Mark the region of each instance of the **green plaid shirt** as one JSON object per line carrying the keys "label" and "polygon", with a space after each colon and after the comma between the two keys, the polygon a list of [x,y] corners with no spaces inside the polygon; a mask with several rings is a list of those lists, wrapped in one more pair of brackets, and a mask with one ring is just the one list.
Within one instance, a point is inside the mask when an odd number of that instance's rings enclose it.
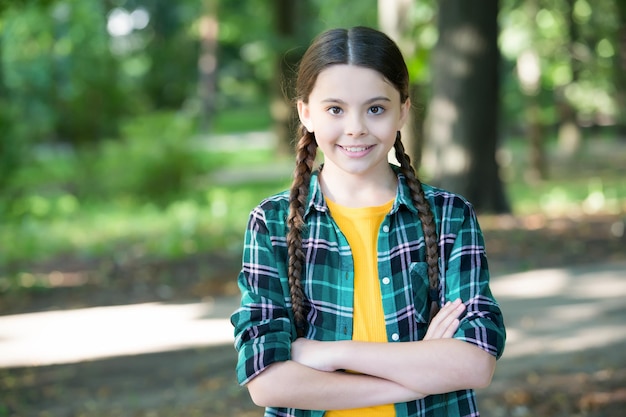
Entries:
{"label": "green plaid shirt", "polygon": [[[289,210],[288,191],[263,200],[251,213],[245,236],[242,268],[238,280],[242,294],[241,307],[230,317],[235,329],[235,346],[238,351],[237,378],[240,384],[245,384],[273,362],[290,360],[290,346],[296,335],[289,293],[287,274],[288,267],[286,218]],[[467,307],[455,337],[473,344],[499,358],[503,352],[506,336],[501,311],[489,288],[489,276],[483,238],[472,206],[460,196],[424,184],[424,192],[434,212],[438,233],[440,279],[439,303],[461,298]],[[427,269],[423,231],[404,176],[393,166],[399,180],[398,192],[391,211],[381,225],[378,240],[378,268],[388,342],[392,343],[422,340],[426,332],[429,313]],[[321,341],[350,340],[352,336],[354,262],[348,242],[331,217],[320,188],[317,171],[311,179],[308,204],[305,212],[306,230],[303,242],[306,259],[303,280],[307,312],[307,338]],[[440,416],[478,416],[474,393],[471,389],[439,395],[432,395],[420,400],[395,405],[397,417]],[[265,416],[298,417],[321,417],[325,411],[266,408]]]}

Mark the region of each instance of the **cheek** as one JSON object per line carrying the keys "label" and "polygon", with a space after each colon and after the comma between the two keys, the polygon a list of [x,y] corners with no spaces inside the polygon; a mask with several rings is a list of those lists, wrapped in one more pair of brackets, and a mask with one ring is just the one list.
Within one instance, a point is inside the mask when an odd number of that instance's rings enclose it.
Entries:
{"label": "cheek", "polygon": [[387,123],[383,123],[377,124],[372,125],[370,129],[370,133],[382,139],[388,138],[389,137],[393,137],[395,141],[396,130],[400,130],[401,125],[399,123],[395,123],[391,119]]}
{"label": "cheek", "polygon": [[314,126],[316,127],[315,132],[316,137],[320,141],[331,141],[337,138],[337,137],[341,136],[342,132],[341,126],[335,123],[323,122],[319,122]]}

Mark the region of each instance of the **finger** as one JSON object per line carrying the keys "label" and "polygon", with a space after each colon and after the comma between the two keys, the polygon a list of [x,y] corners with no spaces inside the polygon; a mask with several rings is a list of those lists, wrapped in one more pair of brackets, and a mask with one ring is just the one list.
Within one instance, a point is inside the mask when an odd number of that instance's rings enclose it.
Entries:
{"label": "finger", "polygon": [[433,319],[433,323],[434,323],[436,327],[445,322],[448,321],[448,322],[459,316],[457,310],[461,304],[462,305],[461,301],[457,299],[453,302],[448,301],[441,309],[438,313]]}
{"label": "finger", "polygon": [[427,331],[425,338],[433,339],[438,338],[451,337],[458,328],[459,323],[458,318],[465,308],[465,306],[459,298],[453,302],[447,302],[433,319]]}
{"label": "finger", "polygon": [[[447,313],[445,312],[440,316],[439,316],[437,320],[432,320],[428,328],[426,337],[435,339],[443,337],[444,333],[449,326],[447,318]],[[451,319],[454,320],[453,316]]]}
{"label": "finger", "polygon": [[459,326],[460,322],[459,317],[465,309],[465,305],[459,300],[458,303],[453,303],[453,307],[450,312],[443,320],[438,329],[440,333],[440,337],[445,338],[449,338],[455,333]]}
{"label": "finger", "polygon": [[458,319],[452,319],[451,321],[447,321],[432,329],[429,333],[428,337],[433,339],[448,338],[452,336],[456,331],[458,329],[459,321]]}
{"label": "finger", "polygon": [[434,317],[429,325],[428,331],[429,329],[430,336],[440,338],[443,331],[447,326],[446,323],[450,318],[452,319],[455,317],[450,317],[450,311],[448,307],[446,310],[442,310]]}

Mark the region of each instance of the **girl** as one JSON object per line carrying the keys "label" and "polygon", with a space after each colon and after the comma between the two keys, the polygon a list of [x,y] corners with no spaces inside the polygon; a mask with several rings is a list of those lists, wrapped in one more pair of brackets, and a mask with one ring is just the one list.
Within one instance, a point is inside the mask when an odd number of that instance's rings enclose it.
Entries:
{"label": "girl", "polygon": [[[265,416],[399,416],[478,416],[473,389],[488,386],[504,346],[505,333],[501,312],[490,291],[483,239],[472,206],[460,196],[420,183],[401,142],[400,131],[410,111],[408,71],[402,56],[394,42],[381,32],[363,27],[329,30],[316,38],[300,62],[296,87],[298,112],[301,122],[294,179],[291,190],[265,199],[249,216],[239,283],[242,294],[241,306],[232,316],[238,353],[237,375],[240,383],[246,385],[255,404],[266,407]],[[317,148],[324,154],[324,164],[314,170]],[[388,153],[393,146],[399,166],[388,163]]]}

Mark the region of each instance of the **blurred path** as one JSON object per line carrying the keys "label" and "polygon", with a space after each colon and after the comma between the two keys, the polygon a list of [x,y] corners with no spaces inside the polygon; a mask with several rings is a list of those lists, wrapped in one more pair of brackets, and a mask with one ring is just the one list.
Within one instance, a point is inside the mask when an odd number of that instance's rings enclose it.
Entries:
{"label": "blurred path", "polygon": [[537,270],[497,277],[492,280],[492,291],[500,303],[505,316],[505,323],[507,327],[507,343],[503,357],[498,363],[494,381],[534,370],[547,371],[557,369],[577,370],[591,372],[603,367],[626,368],[626,362],[626,280],[626,263],[614,263],[594,266]]}
{"label": "blurred path", "polygon": [[[500,303],[504,312],[508,335],[507,345],[504,356],[498,365],[495,379],[505,378],[533,368],[550,367],[575,367],[590,370],[602,364],[624,367],[626,363],[625,351],[626,337],[626,263],[616,263],[597,266],[538,270],[492,278],[492,291]],[[211,299],[200,303],[152,303],[0,316],[0,367],[36,366],[76,362],[109,357],[166,351],[232,343],[232,328],[228,320],[238,303],[238,297]],[[593,352],[588,359],[584,352]]]}
{"label": "blurred path", "polygon": [[231,298],[210,299],[197,303],[148,303],[129,305],[100,307],[0,316],[0,367],[37,366],[78,362],[112,357],[169,351],[223,344],[232,344],[233,332],[229,317],[240,299]]}

